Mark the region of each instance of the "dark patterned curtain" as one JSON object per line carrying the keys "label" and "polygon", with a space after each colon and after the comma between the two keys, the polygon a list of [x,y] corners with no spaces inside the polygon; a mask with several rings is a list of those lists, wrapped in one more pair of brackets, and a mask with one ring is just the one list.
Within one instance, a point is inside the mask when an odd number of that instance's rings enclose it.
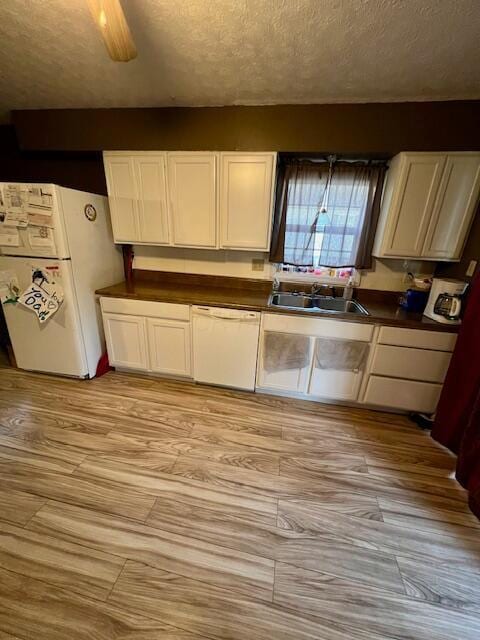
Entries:
{"label": "dark patterned curtain", "polygon": [[285,165],[279,179],[276,202],[275,221],[270,260],[301,266],[316,266],[369,268],[371,264],[371,252],[380,209],[380,202],[386,168],[385,164],[358,162],[335,162],[330,166],[327,162],[291,161]]}

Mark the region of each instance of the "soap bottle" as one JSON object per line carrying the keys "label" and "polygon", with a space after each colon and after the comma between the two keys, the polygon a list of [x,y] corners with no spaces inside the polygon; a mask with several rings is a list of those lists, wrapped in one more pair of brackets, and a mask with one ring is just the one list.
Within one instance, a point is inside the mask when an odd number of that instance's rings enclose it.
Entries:
{"label": "soap bottle", "polygon": [[354,280],[353,276],[350,276],[347,283],[344,288],[343,297],[343,299],[347,300],[351,300],[353,296],[354,286]]}

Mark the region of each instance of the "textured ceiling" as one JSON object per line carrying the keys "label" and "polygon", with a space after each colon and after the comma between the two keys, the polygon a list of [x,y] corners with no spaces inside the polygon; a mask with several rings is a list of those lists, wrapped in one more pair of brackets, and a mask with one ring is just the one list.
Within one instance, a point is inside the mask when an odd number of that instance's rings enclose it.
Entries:
{"label": "textured ceiling", "polygon": [[126,0],[122,2],[138,51],[138,58],[126,64],[111,62],[91,18],[86,0],[0,0],[0,111],[29,108],[46,108],[355,102],[480,98],[479,34],[480,30],[480,0]]}

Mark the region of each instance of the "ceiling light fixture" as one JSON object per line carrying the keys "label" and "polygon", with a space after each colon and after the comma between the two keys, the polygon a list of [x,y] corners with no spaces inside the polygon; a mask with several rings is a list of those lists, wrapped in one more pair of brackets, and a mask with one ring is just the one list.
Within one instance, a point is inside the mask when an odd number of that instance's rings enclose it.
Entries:
{"label": "ceiling light fixture", "polygon": [[119,0],[87,0],[94,20],[100,30],[110,57],[115,61],[127,62],[137,56],[137,51],[134,43],[124,14]]}

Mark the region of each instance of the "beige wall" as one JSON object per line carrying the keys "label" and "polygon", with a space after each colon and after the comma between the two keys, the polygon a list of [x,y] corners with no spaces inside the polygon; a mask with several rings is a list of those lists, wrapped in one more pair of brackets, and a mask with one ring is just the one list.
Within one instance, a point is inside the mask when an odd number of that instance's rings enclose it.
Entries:
{"label": "beige wall", "polygon": [[[273,278],[273,266],[268,263],[268,254],[260,252],[188,249],[155,247],[151,246],[134,246],[135,253],[134,268],[209,275],[217,275],[250,278],[269,279]],[[264,270],[260,272],[252,270],[252,262],[254,258],[265,260]]]}
{"label": "beige wall", "polygon": [[362,271],[360,288],[381,290],[402,291],[406,289],[408,285],[405,281],[405,274],[409,271],[420,277],[430,277],[433,275],[437,262],[422,262],[408,259],[406,268],[404,265],[404,260],[384,260],[374,259],[373,269],[368,271]]}
{"label": "beige wall", "polygon": [[[135,246],[135,258],[134,267],[140,269],[209,275],[218,275],[249,278],[266,279],[272,279],[274,274],[274,266],[268,263],[268,254],[257,252],[168,248],[148,246]],[[404,279],[405,269],[403,260],[380,260],[376,259],[372,270],[362,272],[360,288],[399,291],[404,290],[406,286]],[[407,270],[428,277],[432,275],[435,267],[435,263],[429,262],[419,262],[410,260],[408,264]],[[264,271],[253,271],[252,266],[252,259],[265,259]]]}

